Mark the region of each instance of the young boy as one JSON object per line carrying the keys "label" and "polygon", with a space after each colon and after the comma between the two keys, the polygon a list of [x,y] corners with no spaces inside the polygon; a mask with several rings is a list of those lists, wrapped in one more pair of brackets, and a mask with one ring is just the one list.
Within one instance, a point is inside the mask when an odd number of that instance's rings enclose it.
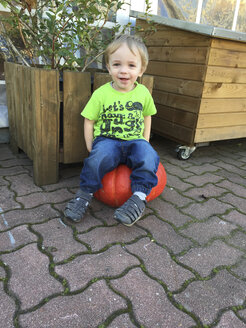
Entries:
{"label": "young boy", "polygon": [[107,48],[105,52],[105,59],[107,68],[112,78],[112,82],[103,85],[95,91],[81,114],[84,118],[84,132],[86,144],[90,156],[85,159],[83,168],[80,175],[80,188],[75,197],[67,205],[64,213],[66,217],[76,222],[80,221],[85,213],[95,192],[102,187],[101,180],[105,174],[123,163],[132,169],[131,178],[131,187],[133,194],[122,206],[115,211],[114,218],[119,222],[125,225],[130,226],[140,219],[145,209],[146,197],[158,182],[156,174],[159,163],[159,156],[149,143],[151,124],[151,116],[157,112],[151,95],[146,87],[136,82],[137,78],[141,76],[147,68],[148,60],[147,50],[141,39],[128,35],[122,35],[114,40]]}

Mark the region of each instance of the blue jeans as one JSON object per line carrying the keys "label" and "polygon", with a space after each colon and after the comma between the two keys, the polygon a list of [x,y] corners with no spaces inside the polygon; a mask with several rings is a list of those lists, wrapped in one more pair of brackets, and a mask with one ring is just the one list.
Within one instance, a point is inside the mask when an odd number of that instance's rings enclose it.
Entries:
{"label": "blue jeans", "polygon": [[102,187],[101,181],[105,174],[111,171],[120,164],[125,164],[132,169],[131,177],[131,186],[132,192],[139,191],[148,195],[153,187],[157,185],[158,180],[156,174],[159,163],[159,157],[157,153],[146,140],[135,140],[127,141],[118,139],[114,139],[102,137],[98,137],[93,141],[92,150],[89,155],[89,157],[84,160],[84,164],[80,176],[80,188],[86,192],[93,193]]}

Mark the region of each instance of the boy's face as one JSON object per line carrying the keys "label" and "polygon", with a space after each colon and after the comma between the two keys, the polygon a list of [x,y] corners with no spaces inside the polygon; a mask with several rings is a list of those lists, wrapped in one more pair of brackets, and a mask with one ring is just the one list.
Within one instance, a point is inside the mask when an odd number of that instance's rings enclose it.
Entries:
{"label": "boy's face", "polygon": [[125,42],[113,53],[109,57],[109,62],[107,68],[113,80],[113,87],[117,90],[124,93],[131,91],[134,87],[134,84],[138,77],[143,74],[141,57],[137,48],[133,49],[134,53],[133,54]]}

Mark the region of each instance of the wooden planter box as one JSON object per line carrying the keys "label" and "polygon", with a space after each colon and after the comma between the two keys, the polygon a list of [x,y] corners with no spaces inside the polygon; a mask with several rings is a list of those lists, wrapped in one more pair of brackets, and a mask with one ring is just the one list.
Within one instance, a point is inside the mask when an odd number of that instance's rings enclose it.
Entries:
{"label": "wooden planter box", "polygon": [[[150,58],[147,74],[154,75],[153,97],[157,107],[158,113],[153,119],[152,130],[157,133],[187,146],[193,146],[198,143],[208,142],[218,140],[246,137],[246,33],[238,33],[227,30],[157,16],[153,17],[157,31],[146,39]],[[132,11],[133,16],[137,17],[137,25],[145,27],[147,22],[141,18],[141,14]]]}
{"label": "wooden planter box", "polygon": [[[11,63],[5,62],[5,75],[7,95],[7,101],[9,120],[10,146],[16,153],[19,148],[25,152],[29,158],[33,160],[34,178],[34,183],[39,186],[58,182],[59,163],[63,163],[67,164],[71,163],[82,162],[88,154],[84,140],[83,123],[83,119],[80,114],[83,108],[88,101],[91,95],[91,73],[87,72],[75,72],[65,71],[63,74],[63,91],[60,91],[59,74],[58,70],[48,70],[37,68],[31,68]],[[94,73],[94,89],[111,80],[109,74],[101,73]],[[143,76],[140,82],[146,85],[152,93],[153,86],[153,77],[147,76]]]}

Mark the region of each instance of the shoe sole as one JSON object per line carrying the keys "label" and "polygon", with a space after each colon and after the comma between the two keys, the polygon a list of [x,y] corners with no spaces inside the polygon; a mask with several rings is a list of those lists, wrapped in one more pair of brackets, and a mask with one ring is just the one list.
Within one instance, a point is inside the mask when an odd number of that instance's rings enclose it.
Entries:
{"label": "shoe sole", "polygon": [[123,222],[119,219],[114,216],[114,219],[118,222],[126,226],[130,227],[136,223],[139,219],[142,219],[140,218],[144,215],[143,214],[136,219],[136,220],[131,223],[127,224],[129,223],[125,223]]}

